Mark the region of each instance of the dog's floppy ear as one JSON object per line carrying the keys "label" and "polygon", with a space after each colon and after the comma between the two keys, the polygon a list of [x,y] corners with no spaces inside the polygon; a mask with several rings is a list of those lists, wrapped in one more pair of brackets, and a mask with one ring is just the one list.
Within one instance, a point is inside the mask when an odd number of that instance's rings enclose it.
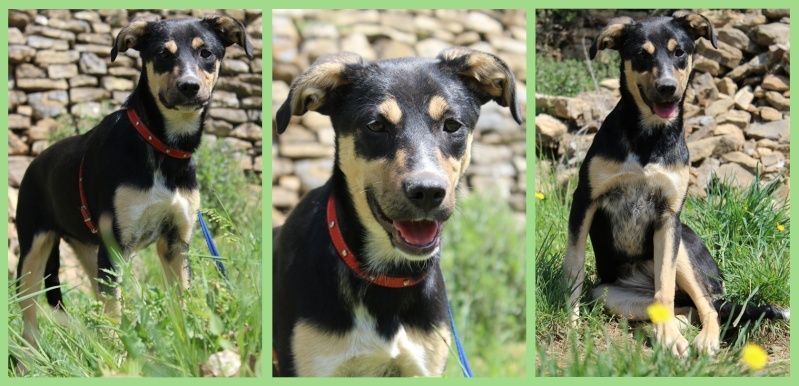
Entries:
{"label": "dog's floppy ear", "polygon": [[717,49],[717,35],[714,27],[711,21],[703,15],[694,12],[686,11],[678,11],[673,14],[674,20],[688,32],[694,40],[698,40],[701,36],[710,41],[713,47]]}
{"label": "dog's floppy ear", "polygon": [[513,74],[507,64],[497,56],[487,53],[462,47],[454,47],[443,50],[437,57],[443,67],[453,71],[467,80],[481,98],[482,104],[492,100],[505,107],[509,107],[514,120],[521,124],[522,119],[516,96],[515,79]]}
{"label": "dog's floppy ear", "polygon": [[595,58],[597,52],[606,49],[618,49],[621,45],[623,39],[627,28],[634,23],[633,18],[622,16],[611,19],[606,27],[602,29],[590,48],[589,55],[591,59]]}
{"label": "dog's floppy ear", "polygon": [[232,17],[224,15],[212,15],[203,18],[202,22],[209,26],[213,30],[214,30],[221,39],[226,48],[227,47],[233,44],[237,44],[243,48],[248,58],[252,59],[252,48],[246,34],[246,29],[243,23]]}
{"label": "dog's floppy ear", "polygon": [[286,101],[281,105],[276,114],[274,125],[278,135],[286,130],[292,115],[302,115],[308,111],[317,111],[324,106],[329,93],[336,88],[351,82],[346,75],[347,70],[364,64],[363,59],[357,54],[346,52],[323,56],[316,60],[313,65],[295,79],[292,84]]}
{"label": "dog's floppy ear", "polygon": [[131,48],[139,50],[147,32],[148,22],[143,20],[138,20],[132,22],[118,33],[111,51],[111,61],[114,61],[118,54],[123,53]]}

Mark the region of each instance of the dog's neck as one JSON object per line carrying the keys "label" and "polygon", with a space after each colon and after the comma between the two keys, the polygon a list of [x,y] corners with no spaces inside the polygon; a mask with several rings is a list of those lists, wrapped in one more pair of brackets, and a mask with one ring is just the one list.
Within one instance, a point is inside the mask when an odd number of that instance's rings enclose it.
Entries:
{"label": "dog's neck", "polygon": [[146,72],[142,72],[137,86],[123,106],[134,108],[144,123],[156,137],[168,145],[184,151],[193,152],[199,147],[201,140],[207,110],[207,106],[195,111],[186,112],[168,109],[158,102],[157,97],[152,95],[147,84]]}
{"label": "dog's neck", "polygon": [[[411,277],[418,277],[429,271],[437,263],[440,252],[423,261],[404,260],[396,262],[387,262],[383,256],[370,256],[367,246],[367,230],[358,217],[352,196],[347,186],[346,177],[336,163],[330,182],[331,186],[331,192],[335,197],[337,204],[337,215],[340,228],[344,239],[350,250],[354,251],[363,268],[372,274],[381,275]],[[379,264],[369,264],[370,261],[379,261]]]}

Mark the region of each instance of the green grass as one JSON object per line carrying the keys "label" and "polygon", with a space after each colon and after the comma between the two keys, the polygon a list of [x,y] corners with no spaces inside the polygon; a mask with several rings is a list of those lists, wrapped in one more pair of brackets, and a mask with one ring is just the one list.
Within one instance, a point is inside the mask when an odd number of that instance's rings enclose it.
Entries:
{"label": "green grass", "polygon": [[[215,231],[215,238],[228,271],[229,280],[224,280],[218,273],[208,253],[200,231],[196,230],[190,246],[189,259],[193,274],[190,288],[180,295],[164,284],[162,269],[153,247],[142,251],[130,261],[118,264],[123,311],[119,320],[113,320],[104,314],[102,304],[91,295],[75,288],[64,286],[64,297],[70,320],[67,325],[57,323],[49,317],[50,312],[40,312],[41,345],[39,350],[28,349],[20,336],[22,329],[21,314],[15,292],[15,282],[9,283],[9,354],[18,360],[28,372],[20,374],[16,366],[9,366],[9,375],[70,377],[75,376],[206,376],[203,366],[211,354],[225,350],[235,351],[241,358],[240,376],[254,376],[260,374],[262,325],[261,262],[262,258],[260,202],[256,196],[247,195],[247,180],[240,171],[236,161],[222,150],[206,144],[197,154],[203,201],[202,208]],[[46,310],[46,302],[43,298],[39,300]]]}
{"label": "green grass", "polygon": [[[518,224],[507,204],[497,204],[496,198],[488,195],[471,194],[459,197],[458,210],[445,227],[442,264],[454,317],[475,375],[479,377],[497,376],[510,377],[524,376],[525,372],[525,271],[524,226]],[[447,376],[457,378],[462,376],[453,343],[447,368]]]}
{"label": "green grass", "polygon": [[[536,54],[536,93],[548,95],[567,96],[574,96],[585,91],[595,90],[595,86],[591,77],[586,61],[571,59],[557,60],[542,54]],[[607,55],[606,60],[595,60],[591,63],[597,82],[607,78],[618,78],[618,66],[617,55]],[[606,57],[602,55],[597,57]]]}
{"label": "green grass", "polygon": [[[675,358],[665,349],[651,343],[651,325],[647,323],[632,323],[606,315],[600,306],[590,300],[589,290],[596,279],[592,249],[587,250],[587,282],[584,288],[580,323],[577,329],[569,328],[562,265],[566,247],[566,232],[570,201],[576,182],[574,178],[559,184],[553,171],[540,169],[537,180],[537,191],[544,193],[544,200],[536,200],[536,306],[537,374],[544,376],[597,376],[620,375],[645,376],[710,376],[787,375],[789,370],[789,328],[786,322],[764,322],[733,333],[715,359],[693,353],[686,359]],[[725,280],[726,295],[729,299],[787,306],[789,302],[789,216],[787,203],[777,202],[774,193],[776,185],[753,185],[746,189],[734,189],[714,179],[707,189],[707,198],[688,197],[681,219],[701,236],[721,268]],[[769,366],[754,374],[740,364],[740,351],[745,342],[757,342],[769,352]],[[689,341],[699,332],[697,326],[687,326],[686,337]],[[779,231],[777,225],[783,225],[785,230]]]}

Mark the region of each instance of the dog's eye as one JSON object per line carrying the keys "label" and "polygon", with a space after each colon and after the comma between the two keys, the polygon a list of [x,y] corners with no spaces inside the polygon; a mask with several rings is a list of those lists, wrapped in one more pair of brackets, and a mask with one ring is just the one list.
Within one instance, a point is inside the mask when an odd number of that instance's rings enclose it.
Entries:
{"label": "dog's eye", "polygon": [[163,49],[158,52],[158,56],[162,58],[168,58],[172,56],[172,53],[165,49]]}
{"label": "dog's eye", "polygon": [[208,58],[212,56],[213,54],[212,52],[204,48],[200,50],[200,56],[203,58]]}
{"label": "dog's eye", "polygon": [[385,126],[383,122],[377,121],[372,121],[365,126],[370,130],[374,132],[384,132],[385,130]]}
{"label": "dog's eye", "polygon": [[675,52],[674,50],[674,55],[677,57],[681,57],[685,55],[685,51],[684,50],[680,48],[676,48]]}
{"label": "dog's eye", "polygon": [[463,125],[459,122],[453,119],[448,119],[444,122],[444,126],[443,128],[445,132],[452,133],[457,132]]}

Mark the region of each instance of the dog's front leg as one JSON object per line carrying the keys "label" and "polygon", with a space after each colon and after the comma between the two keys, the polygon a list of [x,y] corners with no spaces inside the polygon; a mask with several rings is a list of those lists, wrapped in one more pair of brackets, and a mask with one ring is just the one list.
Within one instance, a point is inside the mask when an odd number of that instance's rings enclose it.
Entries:
{"label": "dog's front leg", "polygon": [[119,300],[118,277],[110,255],[108,246],[101,246],[98,248],[97,265],[97,278],[99,298],[103,302],[105,314],[114,319],[118,320],[121,314],[121,306]]}
{"label": "dog's front leg", "polygon": [[677,255],[680,244],[680,223],[675,213],[669,213],[664,215],[655,231],[653,243],[654,249],[654,282],[655,289],[654,302],[665,307],[671,317],[665,322],[655,323],[654,328],[657,342],[671,349],[674,354],[681,357],[688,353],[688,343],[679,330],[678,322],[674,317],[674,302],[676,282],[676,275]]}
{"label": "dog's front leg", "polygon": [[188,288],[188,277],[186,263],[186,257],[189,247],[188,240],[183,240],[174,233],[171,233],[160,238],[157,242],[157,251],[169,286],[174,286],[175,283],[180,283],[179,289]]}
{"label": "dog's front leg", "polygon": [[564,262],[564,273],[569,294],[570,321],[573,325],[577,323],[579,316],[579,301],[585,274],[585,248],[588,234],[596,207],[591,201],[587,187],[581,184],[575,191],[571,207],[569,222],[567,253]]}

